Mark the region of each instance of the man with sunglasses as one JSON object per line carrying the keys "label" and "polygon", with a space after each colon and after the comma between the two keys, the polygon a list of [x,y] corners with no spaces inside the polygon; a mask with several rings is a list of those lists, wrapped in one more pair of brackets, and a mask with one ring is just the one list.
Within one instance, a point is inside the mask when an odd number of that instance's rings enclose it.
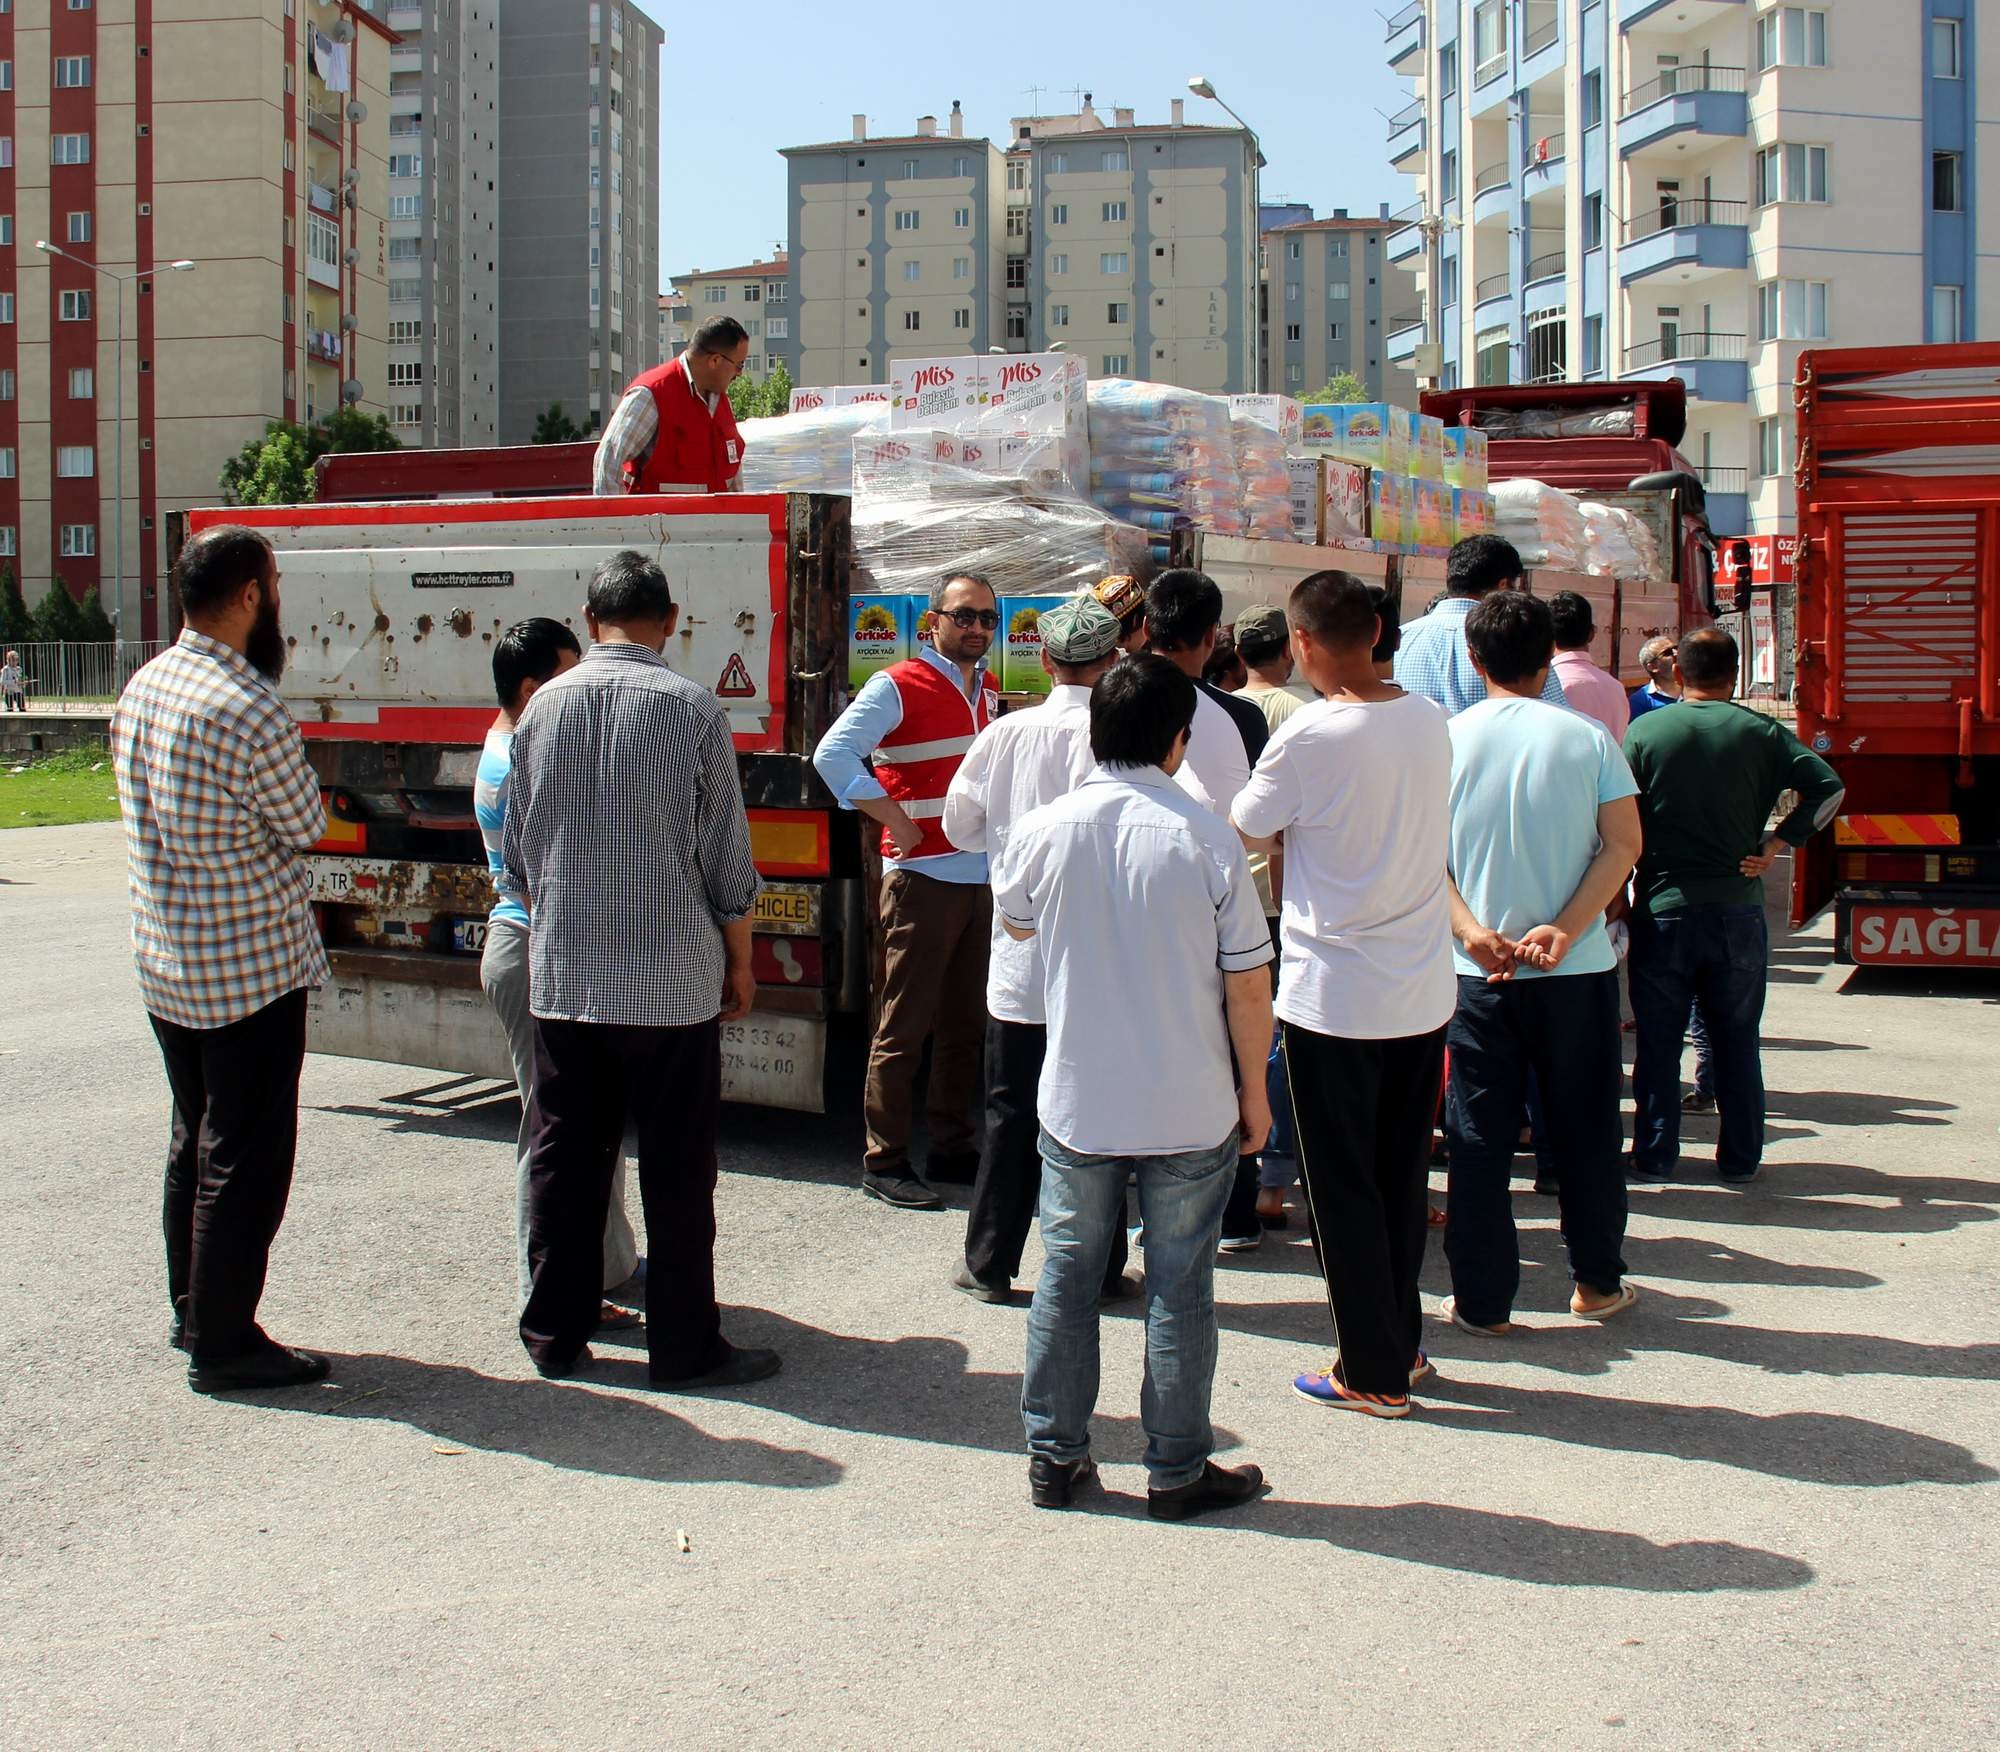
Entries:
{"label": "man with sunglasses", "polygon": [[932,1043],[928,1098],[930,1180],[970,1185],[979,1165],[973,1125],[985,1024],[991,912],[987,854],[955,849],[942,827],[947,791],[973,741],[993,718],[998,686],[984,661],[1000,626],[996,594],[985,578],[963,571],[947,573],[931,590],[917,654],[871,676],[814,751],[814,766],[843,808],[857,810],[880,825],[884,873],[880,901],[885,960],[864,1094],[866,1139],[861,1190],[902,1210],[941,1210],[942,1199],[910,1166],[913,1089],[927,1039]]}
{"label": "man with sunglasses", "polygon": [[599,441],[594,460],[593,491],[598,496],[637,494],[689,489],[717,493],[737,490],[744,450],[727,391],[743,370],[749,347],[748,333],[734,318],[716,317],[702,324],[681,356],[632,380]]}

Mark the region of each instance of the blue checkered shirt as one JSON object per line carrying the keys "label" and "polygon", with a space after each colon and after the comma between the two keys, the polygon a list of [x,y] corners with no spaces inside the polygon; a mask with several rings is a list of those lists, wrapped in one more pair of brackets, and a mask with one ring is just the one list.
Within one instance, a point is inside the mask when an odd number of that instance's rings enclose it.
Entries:
{"label": "blue checkered shirt", "polygon": [[[1403,626],[1394,666],[1394,681],[1408,692],[1431,699],[1452,716],[1488,698],[1486,684],[1472,664],[1465,637],[1465,621],[1479,598],[1447,598],[1426,615]],[[1552,669],[1542,691],[1542,699],[1558,706],[1568,702]]]}
{"label": "blue checkered shirt", "polygon": [[243,1018],[297,989],[323,984],[330,970],[310,909],[311,877],[299,854],[322,838],[325,820],[321,794],[296,724],[262,674],[231,646],[186,629],[176,644],[137,671],[120,697],[111,727],[117,787],[127,843],[133,943],[139,986],[148,1011],[169,1023],[212,1030]]}

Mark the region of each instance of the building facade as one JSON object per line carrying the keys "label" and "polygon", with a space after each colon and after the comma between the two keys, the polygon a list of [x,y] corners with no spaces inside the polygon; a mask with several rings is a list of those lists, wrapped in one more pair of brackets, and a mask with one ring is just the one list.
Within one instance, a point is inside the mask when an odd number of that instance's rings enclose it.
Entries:
{"label": "building facade", "polygon": [[691,270],[674,278],[674,296],[681,309],[678,339],[662,348],[665,358],[672,358],[702,324],[717,317],[732,317],[742,324],[750,340],[744,370],[750,381],[761,383],[775,365],[786,362],[791,344],[789,258],[781,252],[772,259],[721,269]]}
{"label": "building facade", "polygon": [[427,447],[494,444],[498,433],[498,124],[500,0],[391,0],[385,17],[401,40],[391,49],[388,124],[390,365],[392,422],[404,444]]}
{"label": "building facade", "polygon": [[1418,198],[1386,245],[1390,258],[1415,267],[1427,292],[1423,315],[1389,335],[1388,357],[1408,361],[1435,344],[1443,383],[1680,376],[1689,387],[1690,425],[1682,448],[1709,485],[1711,520],[1720,533],[1782,534],[1793,530],[1791,381],[1802,346],[1944,342],[2000,333],[2000,276],[1977,272],[1984,243],[2000,248],[2000,183],[1977,179],[1978,117],[2000,114],[2000,31],[1980,32],[1970,0],[1892,0],[1807,6],[1692,0],[1421,0],[1389,18],[1389,63],[1415,80],[1415,100],[1389,122],[1389,158],[1417,175]]}
{"label": "building facade", "polygon": [[1091,374],[1146,377],[1216,392],[1247,390],[1257,384],[1256,147],[1245,130],[1188,125],[1176,100],[1171,124],[1141,126],[1130,109],[1099,115],[1086,93],[1075,115],[1015,117],[1005,149],[983,136],[968,137],[956,103],[941,132],[935,117],[922,117],[914,135],[872,138],[861,115],[846,142],[789,148],[790,352],[767,339],[767,360],[783,358],[795,381],[807,385],[885,381],[896,358],[1064,348],[1086,358]]}
{"label": "building facade", "polygon": [[1388,334],[1415,321],[1419,297],[1416,278],[1406,263],[1389,259],[1384,246],[1392,226],[1386,212],[1358,219],[1341,210],[1326,219],[1306,217],[1265,230],[1262,249],[1263,391],[1308,397],[1340,373],[1351,373],[1365,385],[1368,398],[1413,406],[1417,386],[1406,361],[1389,361],[1385,349]]}
{"label": "building facade", "polygon": [[657,364],[668,363],[683,349],[692,332],[689,303],[685,294],[676,288],[659,295],[660,348]]}
{"label": "building facade", "polygon": [[13,568],[31,605],[57,574],[78,597],[95,585],[125,638],[159,637],[170,621],[163,589],[167,513],[218,500],[220,467],[272,420],[306,420],[344,405],[387,412],[387,123],[392,35],[383,19],[351,1],[236,0],[229,16],[135,0],[16,0],[0,10],[0,563]]}
{"label": "building facade", "polygon": [[538,416],[554,403],[585,428],[596,429],[632,377],[654,364],[660,354],[658,204],[661,29],[642,10],[622,0],[590,0],[590,5],[555,5],[546,0],[500,0],[498,204],[499,442],[528,443]]}

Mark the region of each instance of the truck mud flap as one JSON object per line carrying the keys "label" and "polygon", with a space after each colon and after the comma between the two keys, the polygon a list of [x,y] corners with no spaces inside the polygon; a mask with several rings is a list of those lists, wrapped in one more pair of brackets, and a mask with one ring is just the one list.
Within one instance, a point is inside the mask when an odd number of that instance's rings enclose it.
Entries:
{"label": "truck mud flap", "polygon": [[722,1025],[722,1097],[727,1100],[812,1113],[825,1113],[825,1072],[827,1024],[823,1018],[753,1010],[747,1017]]}
{"label": "truck mud flap", "polygon": [[308,998],[308,1050],[329,1055],[382,1061],[513,1082],[513,1069],[505,1033],[474,978],[426,977],[415,970],[391,973],[353,964],[389,958],[335,956],[332,979]]}

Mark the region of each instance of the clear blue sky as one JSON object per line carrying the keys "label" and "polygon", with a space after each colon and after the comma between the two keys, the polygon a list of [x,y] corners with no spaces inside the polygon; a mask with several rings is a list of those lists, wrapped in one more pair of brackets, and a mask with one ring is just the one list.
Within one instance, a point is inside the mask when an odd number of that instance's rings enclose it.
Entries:
{"label": "clear blue sky", "polygon": [[[890,0],[858,8],[780,0],[742,11],[742,32],[730,40],[731,13],[711,11],[697,24],[689,7],[638,0],[668,33],[663,56],[662,275],[745,262],[783,246],[786,227],[783,146],[847,138],[852,113],[867,112],[872,133],[910,133],[920,113],[945,117],[954,98],[963,101],[968,131],[1004,142],[1013,115],[1073,111],[1075,88],[1091,91],[1100,114],[1117,105],[1136,108],[1139,123],[1165,123],[1190,74],[1204,73],[1258,134],[1268,161],[1263,196],[1308,201],[1320,214],[1408,204],[1411,181],[1386,164],[1384,115],[1408,102],[1408,86],[1385,66],[1383,15],[1362,0],[1314,0],[1279,8],[1174,0],[1139,6],[1027,0],[1002,10]],[[1188,121],[1227,122],[1217,105],[1188,96]]]}

